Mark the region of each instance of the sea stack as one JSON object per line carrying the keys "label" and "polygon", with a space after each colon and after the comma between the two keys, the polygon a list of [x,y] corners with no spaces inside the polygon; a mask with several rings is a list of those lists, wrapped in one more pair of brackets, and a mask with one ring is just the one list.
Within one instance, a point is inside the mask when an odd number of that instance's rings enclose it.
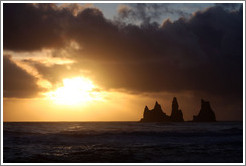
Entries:
{"label": "sea stack", "polygon": [[179,106],[176,97],[173,98],[172,107],[172,111],[171,116],[166,115],[163,111],[160,104],[156,101],[154,108],[151,111],[146,105],[145,107],[143,115],[143,118],[139,121],[142,122],[182,122],[184,121],[183,116],[183,114],[181,110],[179,110]]}
{"label": "sea stack", "polygon": [[205,100],[201,99],[201,109],[198,115],[197,116],[193,116],[193,121],[196,122],[215,122],[216,120],[215,114],[213,110],[212,110],[209,102],[207,101],[203,101]]}
{"label": "sea stack", "polygon": [[183,116],[183,114],[181,110],[179,110],[179,106],[177,100],[176,96],[175,98],[174,96],[172,103],[172,110],[171,114],[170,119],[172,122],[182,122],[184,121]]}
{"label": "sea stack", "polygon": [[169,116],[165,115],[167,114],[163,112],[161,107],[159,103],[156,101],[154,108],[155,109],[149,110],[147,106],[145,106],[143,117],[140,121],[141,122],[165,122],[169,121],[170,117],[169,119]]}

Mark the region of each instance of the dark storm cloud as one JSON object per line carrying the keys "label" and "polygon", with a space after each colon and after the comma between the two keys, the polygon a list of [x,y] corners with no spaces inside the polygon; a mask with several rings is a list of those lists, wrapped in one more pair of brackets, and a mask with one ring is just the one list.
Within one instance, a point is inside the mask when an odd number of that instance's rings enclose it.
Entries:
{"label": "dark storm cloud", "polygon": [[[187,20],[181,19],[174,22],[166,21],[160,28],[156,23],[152,24],[145,24],[140,26],[132,25],[127,25],[118,29],[110,22],[104,21],[102,15],[98,15],[96,18],[102,20],[93,22],[94,19],[90,18],[90,23],[88,29],[94,33],[89,33],[82,35],[81,32],[76,33],[79,43],[83,43],[84,49],[82,53],[81,59],[86,58],[94,60],[94,66],[90,68],[97,75],[98,83],[102,84],[106,87],[119,88],[125,88],[130,90],[143,91],[180,91],[184,90],[197,91],[203,91],[215,94],[223,95],[227,94],[241,97],[242,93],[242,81],[243,63],[242,59],[243,51],[243,40],[242,31],[243,33],[242,7],[239,11],[233,12],[227,11],[220,7],[213,7],[201,12],[195,13],[193,17]],[[96,23],[100,24],[100,28],[96,27]],[[89,38],[93,40],[84,40],[84,38]],[[81,17],[86,13],[81,12]],[[78,21],[79,23],[84,22],[85,21]]]}
{"label": "dark storm cloud", "polygon": [[[7,3],[3,3],[3,18],[4,22],[3,26],[4,32],[3,39],[4,45],[4,49],[16,50],[21,51],[28,51],[40,49],[45,48],[62,47],[66,42],[65,37],[63,33],[63,29],[65,25],[65,19],[71,17],[72,13],[68,10],[64,8],[63,10],[58,10],[55,4],[38,4],[34,5],[29,3],[30,4],[21,3],[23,4]],[[64,25],[60,25],[62,21],[64,21]]]}
{"label": "dark storm cloud", "polygon": [[[141,25],[123,24],[118,21],[112,21],[105,19],[102,12],[95,8],[88,8],[81,11],[75,16],[65,9],[57,9],[48,5],[32,7],[25,4],[19,6],[10,4],[4,7],[4,29],[8,29],[4,34],[4,48],[20,50],[39,49],[44,47],[57,46],[61,46],[64,42],[62,35],[66,40],[64,41],[75,40],[81,47],[77,56],[72,55],[69,57],[76,60],[80,65],[81,69],[91,70],[95,77],[95,81],[106,88],[121,88],[136,92],[171,91],[169,92],[192,91],[203,92],[220,95],[230,95],[242,98],[243,50],[243,16],[242,7],[236,11],[231,11],[219,6],[211,7],[204,11],[198,11],[189,19],[180,18],[179,20],[172,22],[167,20],[161,25],[147,21],[158,16],[158,11],[164,9],[157,6],[149,7],[150,14],[146,13],[147,4],[139,4],[134,10],[134,14],[121,11],[124,17],[128,17],[136,15],[144,20]],[[46,40],[50,42],[42,42],[37,45],[32,46],[33,42],[22,42],[19,46],[13,36],[24,37],[26,32],[27,38],[25,40],[30,41],[37,38],[30,35],[34,32],[40,32],[41,41]],[[36,12],[30,19],[27,13],[18,22],[11,12],[18,6],[19,8],[17,11],[26,13],[30,8]],[[45,14],[45,20],[52,20],[45,22],[45,26],[39,22],[32,22],[37,15],[37,20],[41,20]],[[47,25],[51,31],[47,32],[48,34],[42,32],[42,28],[46,29]],[[27,26],[32,27],[27,30],[21,26]],[[36,66],[39,70],[41,72],[40,67]],[[7,21],[8,17],[12,18]],[[16,27],[20,27],[15,31]],[[59,41],[57,45],[55,41]]]}
{"label": "dark storm cloud", "polygon": [[12,61],[11,56],[7,55],[4,55],[3,58],[3,96],[6,97],[26,98],[34,97],[38,96],[38,92],[40,92],[44,89],[42,89],[36,84],[36,78],[29,74],[24,70],[18,66]]}

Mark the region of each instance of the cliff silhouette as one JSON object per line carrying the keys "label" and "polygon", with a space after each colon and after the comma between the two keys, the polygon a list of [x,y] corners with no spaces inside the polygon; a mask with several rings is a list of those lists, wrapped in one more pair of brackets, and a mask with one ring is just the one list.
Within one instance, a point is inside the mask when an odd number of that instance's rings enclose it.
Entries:
{"label": "cliff silhouette", "polygon": [[[154,108],[151,111],[146,105],[145,107],[143,115],[143,118],[139,121],[142,122],[184,122],[182,110],[179,109],[179,107],[178,102],[176,97],[174,97],[172,103],[172,111],[170,116],[166,115],[165,111],[164,113],[163,111],[160,104],[156,101]],[[193,119],[193,121],[196,122],[215,122],[216,120],[215,114],[213,110],[212,110],[209,102],[202,99],[201,102],[201,108],[199,114],[195,116],[194,114]]]}

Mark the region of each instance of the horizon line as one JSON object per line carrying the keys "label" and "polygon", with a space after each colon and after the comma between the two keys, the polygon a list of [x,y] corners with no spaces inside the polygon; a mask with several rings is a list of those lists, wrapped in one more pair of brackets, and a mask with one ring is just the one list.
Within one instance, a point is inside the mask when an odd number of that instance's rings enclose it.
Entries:
{"label": "horizon line", "polygon": [[[50,123],[55,122],[141,122],[139,121],[3,121],[3,123],[29,123],[36,122],[40,123],[45,122],[52,122]],[[213,122],[212,123],[220,122],[243,122],[243,120],[218,120],[215,122]],[[145,122],[148,123],[181,123],[188,122],[192,122],[194,121],[190,120],[186,120],[188,121],[178,122]],[[212,122],[208,122],[195,122],[193,123],[211,123]]]}

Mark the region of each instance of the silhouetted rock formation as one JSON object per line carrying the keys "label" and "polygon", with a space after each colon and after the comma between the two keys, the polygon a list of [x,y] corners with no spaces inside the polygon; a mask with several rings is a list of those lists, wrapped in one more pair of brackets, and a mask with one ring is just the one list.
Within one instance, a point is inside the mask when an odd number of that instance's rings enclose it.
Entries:
{"label": "silhouetted rock formation", "polygon": [[163,112],[161,107],[159,103],[156,101],[154,108],[155,109],[149,110],[147,106],[145,106],[143,118],[139,121],[142,122],[183,122],[183,116],[182,111],[177,108],[179,107],[178,105],[176,97],[174,97],[172,104],[172,112],[171,116],[165,115],[167,114]]}
{"label": "silhouetted rock formation", "polygon": [[215,122],[216,120],[215,114],[213,110],[211,109],[210,104],[208,101],[204,101],[202,98],[201,103],[201,109],[198,115],[197,116],[193,116],[193,121],[198,122]]}
{"label": "silhouetted rock formation", "polygon": [[178,109],[179,107],[176,97],[173,98],[172,106],[172,110],[170,120],[174,122],[182,122],[184,121],[183,116],[183,115],[182,111]]}
{"label": "silhouetted rock formation", "polygon": [[[172,103],[172,109],[171,116],[165,115],[167,114],[163,112],[161,107],[159,103],[156,101],[154,108],[151,110],[146,106],[145,107],[143,117],[140,121],[141,122],[184,122],[183,115],[182,111],[179,108],[179,107],[176,96],[175,98],[174,96]],[[216,120],[215,114],[213,110],[212,110],[209,102],[202,99],[201,102],[201,109],[198,115],[197,116],[193,116],[193,121],[196,122],[215,122]]]}
{"label": "silhouetted rock formation", "polygon": [[161,107],[159,103],[156,101],[154,108],[155,109],[149,110],[147,106],[145,106],[143,118],[142,117],[141,122],[165,122],[170,120],[170,117],[168,116],[163,112]]}

